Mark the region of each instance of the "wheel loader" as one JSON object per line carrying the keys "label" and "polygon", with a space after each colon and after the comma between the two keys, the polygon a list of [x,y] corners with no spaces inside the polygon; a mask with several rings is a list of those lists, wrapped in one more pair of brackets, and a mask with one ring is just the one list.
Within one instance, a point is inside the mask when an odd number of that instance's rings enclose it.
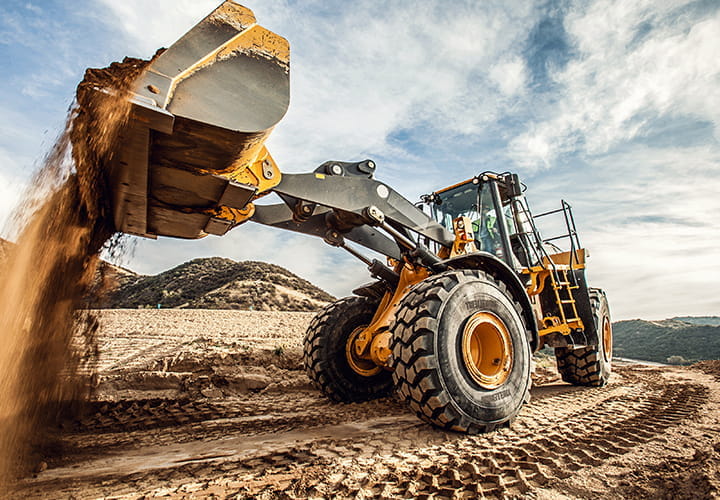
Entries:
{"label": "wheel loader", "polygon": [[[151,63],[134,84],[131,95],[132,113],[107,175],[112,191],[112,204],[116,231],[147,237],[197,238],[222,234],[248,221],[321,238],[327,243],[348,252],[366,264],[372,281],[320,311],[310,324],[304,343],[304,360],[309,377],[323,393],[336,402],[364,401],[396,392],[419,417],[438,427],[469,433],[485,432],[510,423],[530,396],[532,354],[545,346],[554,347],[561,378],[574,385],[602,386],[611,373],[612,335],[607,298],[600,289],[589,288],[584,275],[588,253],[580,244],[570,206],[563,201],[559,209],[533,216],[524,195],[525,187],[515,173],[486,171],[456,185],[428,193],[416,205],[375,176],[377,165],[372,161],[327,161],[308,173],[282,173],[263,143],[289,106],[289,46],[286,40],[257,24],[252,11],[227,0]],[[564,222],[562,234],[543,239],[537,226],[544,218],[559,217]],[[280,198],[278,204],[257,202],[272,192]]]}

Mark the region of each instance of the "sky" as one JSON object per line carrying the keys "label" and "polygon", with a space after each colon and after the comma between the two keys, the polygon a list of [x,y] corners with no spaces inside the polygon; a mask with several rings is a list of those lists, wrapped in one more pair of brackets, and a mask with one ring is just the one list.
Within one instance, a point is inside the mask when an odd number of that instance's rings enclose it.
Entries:
{"label": "sky", "polygon": [[[720,315],[720,12],[720,2],[667,0],[435,1],[337,1],[245,0],[260,24],[288,39],[291,46],[291,103],[286,117],[277,125],[267,144],[283,172],[305,172],[328,160],[355,161],[371,158],[378,164],[376,176],[411,200],[486,170],[517,172],[528,187],[528,200],[535,213],[559,207],[561,198],[572,204],[582,245],[591,250],[587,273],[590,285],[607,290],[613,319],[660,319],[680,315]],[[150,3],[138,0],[29,0],[3,0],[0,9],[0,223],[7,218],[61,129],[85,67],[102,67],[126,55],[147,58],[158,48],[169,45],[220,3],[206,0],[156,0]],[[221,256],[239,260],[263,260],[281,265],[340,297],[370,279],[362,262],[313,238],[246,223],[225,235],[196,241],[131,239],[130,250],[119,263],[139,273],[154,274],[196,257]]]}

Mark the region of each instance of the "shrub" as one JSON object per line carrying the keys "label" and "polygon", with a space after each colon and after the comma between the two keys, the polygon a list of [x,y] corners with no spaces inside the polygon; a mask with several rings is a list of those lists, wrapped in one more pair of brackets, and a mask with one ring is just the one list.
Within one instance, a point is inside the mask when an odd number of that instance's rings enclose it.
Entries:
{"label": "shrub", "polygon": [[678,355],[673,355],[667,358],[667,363],[673,365],[686,365],[691,363],[683,357]]}

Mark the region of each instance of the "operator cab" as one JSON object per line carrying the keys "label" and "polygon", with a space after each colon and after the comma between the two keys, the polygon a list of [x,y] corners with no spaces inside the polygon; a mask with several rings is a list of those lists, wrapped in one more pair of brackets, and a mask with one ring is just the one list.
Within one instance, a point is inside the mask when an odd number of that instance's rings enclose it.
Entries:
{"label": "operator cab", "polygon": [[531,229],[528,222],[527,211],[522,209],[525,205],[518,177],[514,174],[500,174],[486,172],[471,179],[423,197],[423,201],[429,205],[433,217],[449,231],[453,232],[453,222],[456,218],[464,216],[471,220],[477,250],[492,254],[516,269],[528,266],[527,257],[528,253],[525,247],[528,243],[526,236]]}

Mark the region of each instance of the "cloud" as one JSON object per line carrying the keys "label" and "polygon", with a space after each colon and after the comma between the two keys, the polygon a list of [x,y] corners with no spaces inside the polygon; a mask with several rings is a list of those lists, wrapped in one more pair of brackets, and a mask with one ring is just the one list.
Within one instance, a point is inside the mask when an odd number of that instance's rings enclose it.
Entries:
{"label": "cloud", "polygon": [[556,206],[554,200],[565,198],[573,203],[581,241],[591,252],[588,270],[591,285],[607,288],[615,319],[639,317],[660,318],[684,314],[706,314],[720,309],[720,301],[717,297],[717,284],[707,263],[713,261],[720,242],[720,225],[712,215],[720,210],[719,192],[720,150],[718,146],[720,97],[720,56],[715,48],[720,37],[720,12],[717,8],[701,9],[686,2],[624,2],[601,0],[590,3],[570,3],[562,25],[570,56],[546,73],[550,82],[544,93],[534,95],[529,122],[510,140],[509,157],[527,174],[531,200],[537,201],[536,213]]}
{"label": "cloud", "polygon": [[[698,290],[717,290],[712,266],[707,264],[716,258],[717,241],[713,244],[702,244],[706,233],[701,229],[676,223],[667,224],[639,221],[631,225],[613,227],[603,233],[597,232],[588,234],[585,238],[586,245],[592,250],[588,273],[592,284],[606,289],[615,319],[645,318],[659,319],[686,314],[691,315],[701,315],[720,310],[720,300],[715,293],[698,293]],[[602,249],[596,252],[593,248]]]}
{"label": "cloud", "polygon": [[[288,171],[308,170],[329,158],[356,160],[372,155],[399,158],[415,158],[413,152],[389,139],[394,131],[425,125],[432,129],[433,135],[422,140],[429,144],[455,134],[477,133],[502,115],[507,104],[506,98],[522,92],[524,80],[523,60],[515,54],[536,13],[525,2],[472,4],[459,2],[451,7],[440,1],[425,2],[422,10],[407,2],[363,1],[330,5],[311,3],[304,6],[283,1],[249,2],[261,24],[288,38],[291,44],[291,108],[269,142],[275,156]],[[168,44],[209,11],[210,2],[159,1],[153,5],[163,14],[162,23],[155,17],[143,15],[138,1],[115,2],[105,1],[109,14],[138,48],[148,55],[157,46]]]}
{"label": "cloud", "polygon": [[406,3],[355,2],[347,5],[339,17],[330,19],[309,18],[287,34],[291,41],[298,40],[293,53],[293,93],[290,112],[271,140],[281,159],[291,158],[304,166],[332,158],[357,159],[370,154],[418,161],[414,151],[389,140],[394,131],[425,127],[429,133],[427,137],[416,136],[418,142],[437,147],[453,136],[480,133],[504,113],[507,106],[506,95],[521,90],[522,60],[514,58],[513,73],[503,79],[498,68],[513,51],[532,22],[533,11],[518,4],[513,14],[490,3],[479,6],[461,4],[450,8],[439,2],[427,2],[422,9],[410,9]]}
{"label": "cloud", "polygon": [[220,3],[216,0],[160,0],[152,3],[152,15],[148,11],[148,3],[141,0],[134,0],[118,2],[110,0],[100,0],[100,4],[104,6],[104,12],[97,12],[108,26],[112,26],[120,34],[125,36],[127,55],[146,58],[152,56],[158,48],[168,46],[203,18]]}
{"label": "cloud", "polygon": [[524,62],[521,58],[516,58],[506,62],[498,62],[490,68],[489,75],[490,80],[496,84],[503,95],[510,97],[520,93],[524,89],[526,78],[526,70]]}
{"label": "cloud", "polygon": [[[626,319],[639,317],[659,319],[681,314],[707,314],[720,309],[717,279],[713,266],[720,243],[720,220],[713,215],[720,212],[720,179],[717,174],[720,163],[720,151],[711,146],[675,147],[653,147],[637,144],[606,155],[590,159],[588,163],[551,174],[541,173],[528,180],[531,205],[535,213],[559,207],[559,198],[567,199],[573,206],[581,243],[591,251],[588,269],[590,284],[607,290],[615,319]],[[559,234],[559,224],[546,225],[546,219],[540,219],[539,226],[545,237]]]}
{"label": "cloud", "polygon": [[25,3],[25,8],[29,11],[33,12],[35,14],[40,14],[42,13],[42,9],[38,6],[30,2]]}
{"label": "cloud", "polygon": [[660,119],[693,119],[711,123],[716,137],[720,137],[720,52],[716,49],[720,36],[720,11],[690,13],[678,7],[684,2],[625,2],[613,0],[600,0],[589,4],[581,2],[566,15],[564,27],[578,56],[550,75],[562,94],[544,108],[538,119],[532,121],[526,130],[511,141],[509,154],[521,167],[549,166],[561,156],[578,151],[590,154],[603,154],[619,144],[653,134]]}

